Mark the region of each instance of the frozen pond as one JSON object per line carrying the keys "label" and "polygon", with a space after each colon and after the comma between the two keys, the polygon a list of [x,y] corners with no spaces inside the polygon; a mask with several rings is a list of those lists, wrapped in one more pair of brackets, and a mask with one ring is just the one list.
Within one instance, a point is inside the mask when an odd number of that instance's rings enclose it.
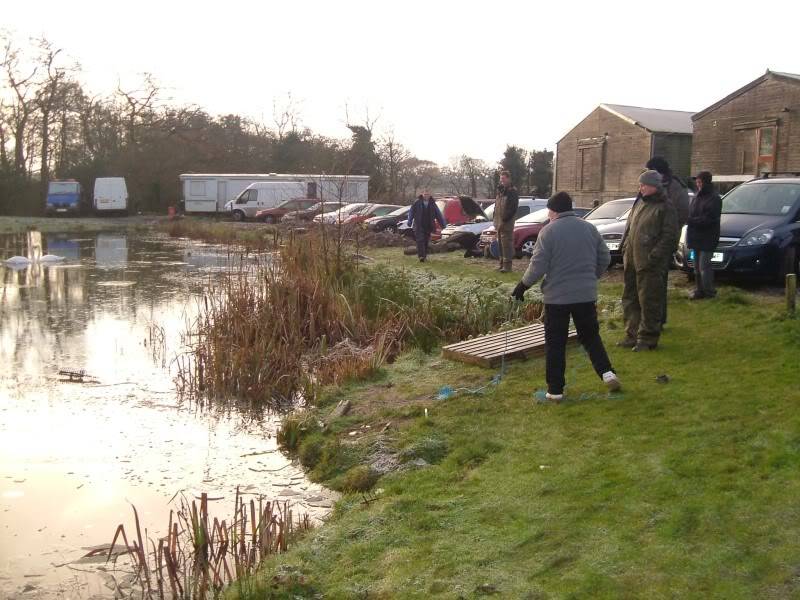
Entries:
{"label": "frozen pond", "polygon": [[[30,265],[0,266],[0,476],[0,598],[112,598],[105,573],[96,573],[97,564],[76,562],[91,548],[109,542],[120,522],[130,530],[133,524],[131,504],[137,507],[143,526],[156,531],[166,526],[173,497],[181,491],[188,499],[207,491],[216,500],[211,508],[225,516],[232,512],[234,489],[293,502],[296,513],[307,512],[322,519],[331,506],[331,494],[306,480],[301,469],[277,450],[275,436],[277,417],[232,411],[207,411],[180,400],[175,391],[173,362],[203,286],[227,267],[228,255],[218,247],[155,236],[114,233],[89,234],[32,234],[0,236],[0,260],[21,254],[35,260]],[[84,382],[70,382],[59,370],[86,371]],[[34,259],[47,253],[64,257],[65,261],[47,265]]]}

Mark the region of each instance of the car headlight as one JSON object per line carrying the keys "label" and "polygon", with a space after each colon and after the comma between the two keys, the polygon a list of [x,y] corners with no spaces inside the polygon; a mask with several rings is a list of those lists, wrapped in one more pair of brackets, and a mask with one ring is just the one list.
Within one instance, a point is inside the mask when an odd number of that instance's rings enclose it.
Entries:
{"label": "car headlight", "polygon": [[774,232],[770,229],[761,229],[753,232],[744,237],[739,243],[740,246],[754,246],[765,245],[772,239]]}

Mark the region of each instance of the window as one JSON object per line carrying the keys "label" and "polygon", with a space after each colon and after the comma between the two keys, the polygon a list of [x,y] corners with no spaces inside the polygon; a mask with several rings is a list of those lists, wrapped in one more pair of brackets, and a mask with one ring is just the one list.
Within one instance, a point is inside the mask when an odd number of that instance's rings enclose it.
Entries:
{"label": "window", "polygon": [[764,183],[757,183],[741,185],[725,196],[722,206],[722,214],[747,214],[780,216],[792,213],[800,197],[800,184],[790,183],[777,183],[763,179]]}
{"label": "window", "polygon": [[515,216],[515,219],[518,219],[529,214],[530,212],[530,207],[526,206],[518,206]]}
{"label": "window", "polygon": [[256,201],[257,197],[257,190],[253,189],[246,190],[236,199],[236,204],[243,204],[247,203],[251,201]]}
{"label": "window", "polygon": [[190,181],[190,196],[195,197],[206,197],[206,181]]}
{"label": "window", "polygon": [[757,164],[757,172],[760,174],[766,172],[774,172],[775,165],[776,127],[772,126],[768,127],[762,127],[758,129],[757,144],[758,151]]}
{"label": "window", "polygon": [[307,182],[307,190],[306,197],[312,199],[317,199],[317,182]]}

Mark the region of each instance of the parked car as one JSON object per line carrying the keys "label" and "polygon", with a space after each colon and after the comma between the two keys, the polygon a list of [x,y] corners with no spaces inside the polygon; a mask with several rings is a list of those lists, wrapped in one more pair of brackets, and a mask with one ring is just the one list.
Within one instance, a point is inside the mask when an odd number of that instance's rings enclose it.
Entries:
{"label": "parked car", "polygon": [[373,205],[369,203],[351,203],[343,206],[336,210],[317,215],[313,219],[314,223],[327,224],[341,224],[350,216],[367,210]]}
{"label": "parked car", "polygon": [[124,177],[100,177],[95,180],[93,199],[93,208],[96,213],[100,214],[114,212],[127,214],[129,209],[129,198],[126,185],[126,181]]}
{"label": "parked car", "polygon": [[295,211],[285,214],[282,220],[285,221],[295,220],[306,221],[310,221],[319,214],[335,211],[346,205],[344,202],[336,201],[325,201],[323,202],[318,202],[308,209]]}
{"label": "parked car", "polygon": [[590,222],[596,226],[604,225],[616,222],[618,218],[628,211],[633,205],[636,198],[622,198],[624,199],[613,200],[606,202],[595,208],[584,217],[586,221]]}
{"label": "parked car", "polygon": [[[460,225],[448,225],[442,232],[442,239],[447,241],[456,242],[466,249],[475,248],[479,241],[480,234],[491,226],[494,214],[494,204],[485,210],[485,215],[479,215],[467,223]],[[547,199],[537,199],[530,197],[521,197],[515,218],[518,220],[542,208],[546,207]]]}
{"label": "parked car", "polygon": [[613,221],[603,224],[597,226],[598,231],[609,249],[611,257],[611,266],[622,262],[622,255],[621,246],[631,208],[629,208]]}
{"label": "parked car", "polygon": [[[445,220],[446,224],[453,224],[458,225],[466,223],[473,219],[479,215],[486,217],[486,215],[481,207],[473,200],[465,195],[458,197],[449,197],[436,199],[435,201]],[[399,224],[397,229],[399,233],[413,238],[414,234],[412,228],[408,226],[407,221]],[[432,234],[431,239],[435,241],[441,239],[441,229],[437,222],[436,229]]]}
{"label": "parked car", "polygon": [[[517,220],[513,232],[513,243],[517,258],[525,256],[531,256],[540,231],[549,223],[549,210],[544,207],[530,214]],[[479,242],[479,247],[484,253],[488,252],[492,257],[497,257],[497,234],[495,229],[492,225],[481,234]],[[573,209],[577,216],[582,217],[589,213],[591,209],[579,208]]]}
{"label": "parked car", "polygon": [[342,221],[345,224],[355,224],[362,223],[373,217],[380,216],[384,216],[401,208],[397,205],[379,204],[371,204],[364,209],[353,214],[352,214]]}
{"label": "parked car", "polygon": [[388,231],[397,232],[397,228],[400,223],[407,220],[409,208],[409,206],[404,206],[398,208],[390,213],[383,215],[370,217],[364,221],[364,226],[374,232]]}
{"label": "parked car", "polygon": [[315,199],[298,198],[285,201],[275,207],[259,211],[255,215],[255,219],[267,223],[278,223],[288,213],[295,211],[299,211],[311,208],[319,202]]}
{"label": "parked car", "polygon": [[49,182],[46,200],[46,215],[73,213],[78,214],[81,210],[82,190],[81,184],[75,180],[57,180]]}
{"label": "parked car", "polygon": [[[765,176],[739,185],[724,196],[722,202],[720,241],[712,257],[712,266],[715,270],[783,280],[787,273],[798,273],[798,261],[800,257],[800,176],[786,177]],[[694,255],[686,246],[686,228],[683,229],[675,262],[687,272],[694,268]]]}

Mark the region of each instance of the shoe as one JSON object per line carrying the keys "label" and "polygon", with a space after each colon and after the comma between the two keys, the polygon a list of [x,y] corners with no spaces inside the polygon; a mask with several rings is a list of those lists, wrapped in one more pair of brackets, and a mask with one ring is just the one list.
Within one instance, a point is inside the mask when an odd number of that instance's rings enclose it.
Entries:
{"label": "shoe", "polygon": [[496,267],[495,271],[502,272],[504,272],[504,268],[503,265],[498,265],[500,266]]}
{"label": "shoe", "polygon": [[561,402],[563,399],[563,394],[552,394],[548,392],[545,396],[546,400],[557,404]]}
{"label": "shoe", "polygon": [[709,297],[705,295],[705,294],[696,290],[689,294],[688,299],[692,301],[705,299]]}
{"label": "shoe", "polygon": [[612,371],[608,371],[602,375],[602,379],[604,383],[611,392],[616,392],[620,391],[621,387],[621,383],[616,374]]}
{"label": "shoe", "polygon": [[420,263],[422,263],[426,262],[426,258],[422,257],[420,257],[419,260]]}
{"label": "shoe", "polygon": [[631,348],[635,347],[637,343],[635,339],[627,337],[622,340],[618,341],[616,344],[617,347],[627,348]]}
{"label": "shoe", "polygon": [[649,350],[654,350],[657,348],[657,344],[652,344],[644,342],[639,341],[633,346],[632,351],[635,352],[641,352]]}

